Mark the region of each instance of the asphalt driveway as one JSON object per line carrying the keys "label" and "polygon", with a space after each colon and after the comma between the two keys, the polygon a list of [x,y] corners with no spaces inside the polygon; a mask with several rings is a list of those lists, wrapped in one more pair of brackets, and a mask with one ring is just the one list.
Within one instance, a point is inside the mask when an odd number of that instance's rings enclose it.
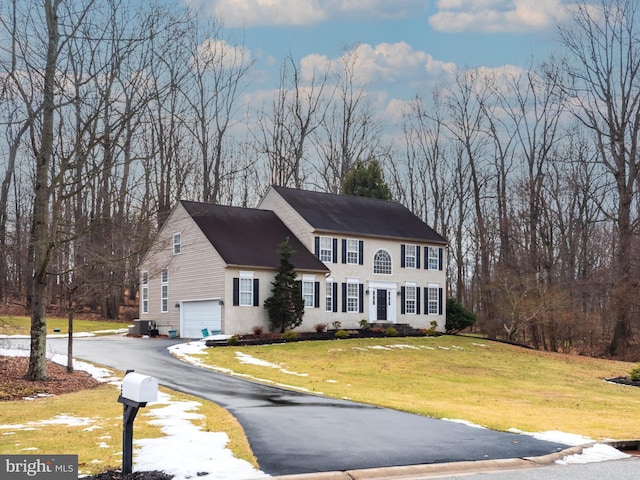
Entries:
{"label": "asphalt driveway", "polygon": [[[498,432],[362,404],[295,392],[256,383],[202,369],[176,359],[168,352],[167,347],[181,341],[165,339],[139,339],[122,336],[78,338],[74,342],[74,357],[122,370],[132,369],[140,373],[153,376],[164,386],[212,401],[229,410],[241,422],[262,471],[272,475],[281,475],[436,463],[543,456],[564,449],[566,445],[537,440],[529,436]],[[61,353],[66,353],[66,339],[49,339],[49,349]]]}

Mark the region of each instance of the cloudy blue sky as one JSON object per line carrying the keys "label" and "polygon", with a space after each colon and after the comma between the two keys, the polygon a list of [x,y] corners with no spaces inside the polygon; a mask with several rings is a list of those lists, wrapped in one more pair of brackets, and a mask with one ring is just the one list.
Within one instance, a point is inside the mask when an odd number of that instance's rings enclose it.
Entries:
{"label": "cloudy blue sky", "polygon": [[438,82],[444,80],[459,68],[485,66],[493,69],[505,66],[522,67],[544,60],[557,46],[556,23],[565,17],[570,0],[184,0],[188,5],[204,14],[221,18],[226,28],[243,35],[245,45],[263,69],[276,65],[290,52],[304,66],[322,67],[339,59],[345,49],[358,44],[358,67],[363,80],[371,88],[389,91],[392,98],[410,98],[416,94],[426,94]]}

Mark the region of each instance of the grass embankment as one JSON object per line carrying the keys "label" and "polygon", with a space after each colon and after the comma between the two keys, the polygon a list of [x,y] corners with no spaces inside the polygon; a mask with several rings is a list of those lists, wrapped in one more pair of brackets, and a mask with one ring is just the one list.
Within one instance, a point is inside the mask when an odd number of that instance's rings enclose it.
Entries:
{"label": "grass embankment", "polygon": [[[27,400],[0,402],[0,454],[49,453],[61,454],[66,453],[79,455],[79,469],[84,474],[95,474],[111,469],[119,469],[122,465],[122,405],[116,401],[119,393],[117,386],[104,384],[94,389],[88,389],[56,396]],[[163,392],[170,394],[172,401],[197,401],[200,405],[197,411],[203,418],[191,421],[204,431],[226,432],[229,438],[227,446],[233,453],[235,457],[248,461],[257,468],[257,463],[248,444],[242,428],[234,417],[225,410],[213,403],[161,388]],[[147,414],[155,408],[163,408],[164,404],[149,404],[136,418],[134,434],[135,439],[159,437],[163,435],[159,427],[149,423],[154,419]],[[21,316],[0,316],[0,335],[29,335],[30,318]],[[74,319],[74,332],[107,332],[127,327],[127,323],[110,322]],[[68,334],[67,319],[47,318],[47,334]],[[117,376],[122,377],[121,371]]]}
{"label": "grass embankment", "polygon": [[[396,338],[292,343],[266,346],[211,348],[202,356],[206,364],[224,368],[265,381],[304,388],[317,393],[441,418],[462,419],[497,430],[517,429],[528,432],[555,430],[587,436],[598,440],[640,438],[640,388],[607,383],[602,379],[627,375],[634,364],[536,351],[465,337],[444,336],[436,338]],[[278,365],[281,369],[241,363],[236,351]]]}
{"label": "grass embankment", "polygon": [[[0,315],[0,335],[30,335],[30,318],[25,316],[14,316]],[[73,320],[73,331],[77,333],[82,332],[94,333],[104,331],[110,331],[127,328],[128,323],[76,319]],[[58,334],[68,334],[68,319],[62,318],[47,318],[47,335]]]}
{"label": "grass embankment", "polygon": [[[118,403],[118,387],[104,384],[99,387],[53,397],[0,403],[0,454],[25,454],[62,453],[79,454],[79,471],[84,474],[93,474],[112,469],[120,469],[122,465],[122,404]],[[200,404],[197,411],[203,418],[190,420],[203,431],[226,432],[229,437],[228,447],[236,457],[247,461],[257,467],[257,463],[250,449],[242,428],[232,415],[215,404],[161,388],[162,392],[170,394],[171,402],[196,401]],[[155,408],[161,408],[166,405],[161,402],[149,405],[139,413],[135,421],[134,438],[134,463],[135,459],[135,439],[163,437],[159,427],[149,423],[155,419],[148,414]]]}

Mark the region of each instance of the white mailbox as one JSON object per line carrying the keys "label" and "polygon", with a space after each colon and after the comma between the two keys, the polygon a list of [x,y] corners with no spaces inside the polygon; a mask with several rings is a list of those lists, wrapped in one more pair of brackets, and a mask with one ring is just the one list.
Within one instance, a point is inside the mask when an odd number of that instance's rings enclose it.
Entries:
{"label": "white mailbox", "polygon": [[157,401],[158,382],[155,378],[134,372],[132,372],[125,375],[122,384],[121,396],[129,400],[140,403],[152,402]]}

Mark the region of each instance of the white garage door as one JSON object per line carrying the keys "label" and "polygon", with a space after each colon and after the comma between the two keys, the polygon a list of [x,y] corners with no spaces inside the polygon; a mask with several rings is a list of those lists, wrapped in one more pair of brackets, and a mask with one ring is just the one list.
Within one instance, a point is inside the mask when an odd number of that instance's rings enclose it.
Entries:
{"label": "white garage door", "polygon": [[180,337],[185,338],[203,338],[202,330],[206,328],[211,333],[219,333],[221,330],[221,306],[219,300],[205,300],[203,301],[186,301],[181,303],[181,324]]}

